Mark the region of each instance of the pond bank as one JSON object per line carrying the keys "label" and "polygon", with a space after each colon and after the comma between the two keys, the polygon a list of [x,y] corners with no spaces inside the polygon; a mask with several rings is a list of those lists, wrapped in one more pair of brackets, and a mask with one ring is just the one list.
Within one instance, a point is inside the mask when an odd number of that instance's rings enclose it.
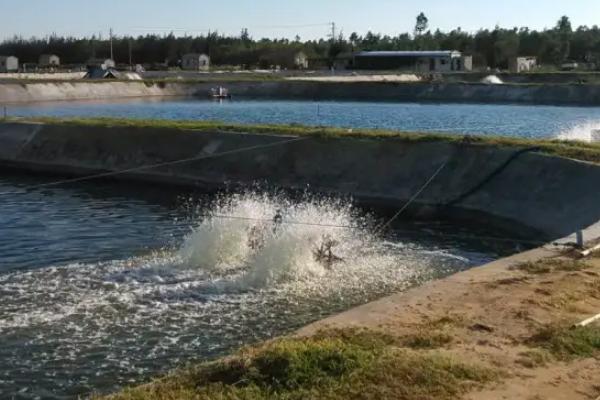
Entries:
{"label": "pond bank", "polygon": [[349,133],[342,129],[265,126],[228,126],[211,123],[134,121],[102,120],[12,122],[0,124],[0,162],[5,166],[24,170],[80,176],[120,170],[116,178],[192,186],[208,190],[251,186],[258,183],[290,190],[304,190],[309,187],[313,192],[349,196],[367,203],[398,207],[411,198],[441,166],[439,173],[408,210],[407,214],[434,217],[438,213],[478,222],[490,219],[515,231],[518,226],[528,239],[555,240],[594,225],[600,220],[600,208],[597,201],[597,189],[600,185],[600,167],[596,164],[548,155],[543,152],[567,156],[593,156],[599,152],[595,145],[569,144],[496,138],[462,141],[456,137],[371,131]]}
{"label": "pond bank", "polygon": [[514,84],[494,85],[458,82],[454,83],[388,82],[319,82],[282,80],[264,81],[211,81],[149,81],[141,82],[109,81],[25,82],[0,84],[0,104],[13,104],[43,101],[86,100],[106,100],[135,97],[156,96],[192,96],[207,97],[211,88],[220,85],[227,87],[233,96],[250,97],[320,100],[355,100],[487,103],[509,103],[575,105],[600,105],[600,85],[590,84]]}

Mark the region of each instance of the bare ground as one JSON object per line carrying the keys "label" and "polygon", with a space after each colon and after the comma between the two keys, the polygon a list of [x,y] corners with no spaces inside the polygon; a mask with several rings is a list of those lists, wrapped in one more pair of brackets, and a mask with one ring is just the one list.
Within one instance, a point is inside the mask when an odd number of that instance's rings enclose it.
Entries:
{"label": "bare ground", "polygon": [[[563,325],[578,322],[600,313],[600,258],[593,257],[582,261],[574,261],[570,256],[549,250],[538,249],[459,274],[349,311],[311,325],[301,330],[298,335],[311,335],[324,329],[353,327],[375,329],[399,337],[415,337],[422,341],[445,339],[442,351],[450,354],[460,361],[476,362],[496,368],[504,374],[504,379],[464,395],[464,399],[531,399],[600,400],[600,357],[576,358],[566,360],[530,346],[528,340],[543,327],[558,324]],[[524,264],[528,259],[541,261]]]}

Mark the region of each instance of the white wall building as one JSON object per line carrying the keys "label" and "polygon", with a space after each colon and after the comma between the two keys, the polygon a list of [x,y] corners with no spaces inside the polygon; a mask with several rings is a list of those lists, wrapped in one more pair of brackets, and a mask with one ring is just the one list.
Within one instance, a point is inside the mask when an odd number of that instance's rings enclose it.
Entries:
{"label": "white wall building", "polygon": [[17,72],[19,68],[19,61],[17,57],[11,56],[0,56],[0,72]]}
{"label": "white wall building", "polygon": [[509,68],[510,72],[516,73],[529,72],[537,68],[537,57],[516,57],[509,60]]}
{"label": "white wall building", "polygon": [[208,55],[199,53],[191,53],[185,54],[182,58],[182,63],[181,65],[182,69],[187,70],[205,71],[209,70],[210,66],[210,59]]}
{"label": "white wall building", "polygon": [[38,64],[39,66],[44,67],[52,67],[59,66],[60,64],[60,59],[57,55],[51,54],[43,54],[39,57]]}

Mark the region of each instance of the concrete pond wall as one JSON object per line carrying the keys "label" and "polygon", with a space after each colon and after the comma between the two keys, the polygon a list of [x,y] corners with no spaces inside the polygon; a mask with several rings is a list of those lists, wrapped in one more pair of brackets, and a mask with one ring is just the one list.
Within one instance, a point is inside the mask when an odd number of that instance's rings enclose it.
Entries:
{"label": "concrete pond wall", "polygon": [[[194,186],[207,190],[263,183],[285,189],[309,189],[316,192],[350,195],[359,200],[375,204],[385,204],[398,208],[414,195],[442,164],[447,165],[418,198],[410,212],[420,214],[451,213],[464,216],[477,215],[477,223],[484,223],[480,216],[489,216],[506,222],[514,228],[527,227],[546,240],[560,238],[600,221],[600,166],[593,164],[508,148],[439,142],[411,142],[399,139],[353,138],[326,138],[308,137],[298,141],[265,147],[259,147],[293,139],[289,136],[214,132],[210,133],[161,128],[98,127],[25,123],[2,123],[0,127],[0,168],[15,168],[26,171],[45,172],[78,176],[107,171],[118,171],[177,160],[208,156],[212,158],[149,169],[131,171],[118,178]],[[220,153],[249,147],[254,149],[220,156]]]}
{"label": "concrete pond wall", "polygon": [[[494,85],[471,83],[431,83],[357,82],[328,82],[284,81],[226,82],[221,84],[229,89],[232,96],[316,100],[348,100],[403,101],[462,102],[485,103],[507,103],[600,105],[600,85],[565,84],[547,85],[524,84]],[[10,82],[0,83],[0,104],[28,103],[38,101],[79,100],[106,100],[122,98],[156,96],[188,96],[207,97],[211,88],[217,86],[220,82],[202,83],[163,83],[108,81],[92,82],[74,81],[72,82]]]}

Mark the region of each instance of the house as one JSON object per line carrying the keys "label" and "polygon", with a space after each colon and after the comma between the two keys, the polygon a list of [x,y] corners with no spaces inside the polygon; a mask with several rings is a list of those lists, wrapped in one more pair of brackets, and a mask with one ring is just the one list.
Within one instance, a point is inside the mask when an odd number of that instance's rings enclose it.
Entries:
{"label": "house", "polygon": [[472,56],[463,56],[461,52],[457,51],[364,51],[354,54],[352,65],[354,69],[379,70],[402,70],[425,73],[428,72],[447,72],[472,71]]}
{"label": "house", "polygon": [[259,67],[264,68],[298,69],[307,69],[309,66],[309,62],[308,58],[304,52],[293,49],[277,49],[260,55],[259,60]]}
{"label": "house", "polygon": [[60,59],[57,55],[51,54],[43,54],[39,57],[38,64],[41,67],[55,67],[60,65]]}
{"label": "house", "polygon": [[304,52],[301,51],[294,54],[294,58],[293,63],[295,68],[298,69],[307,69],[308,67],[308,58]]}
{"label": "house", "polygon": [[510,72],[516,73],[529,72],[537,68],[537,57],[514,57],[509,60],[509,68]]}
{"label": "house", "polygon": [[14,72],[18,71],[19,67],[19,61],[17,57],[11,56],[0,56],[0,72]]}
{"label": "house", "polygon": [[210,58],[208,55],[200,53],[190,53],[186,54],[182,57],[181,68],[187,70],[205,71],[209,70],[210,66]]}

